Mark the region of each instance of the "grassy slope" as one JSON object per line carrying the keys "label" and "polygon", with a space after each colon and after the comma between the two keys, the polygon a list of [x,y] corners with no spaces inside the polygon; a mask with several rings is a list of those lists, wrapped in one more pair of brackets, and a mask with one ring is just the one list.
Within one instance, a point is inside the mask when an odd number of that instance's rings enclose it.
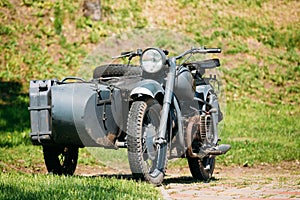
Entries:
{"label": "grassy slope", "polygon": [[[296,1],[207,1],[186,1],[182,0],[174,1],[149,1],[145,3],[138,1],[106,1],[102,3],[104,17],[102,22],[94,22],[82,16],[81,7],[82,1],[74,1],[24,1],[28,3],[4,3],[8,0],[2,0],[0,14],[2,19],[0,28],[1,40],[1,71],[0,76],[1,80],[22,82],[26,90],[29,79],[58,78],[71,74],[76,74],[76,70],[84,57],[98,42],[111,35],[135,28],[152,27],[169,28],[189,35],[202,45],[222,47],[224,51],[222,58],[226,75],[228,93],[230,100],[245,97],[259,97],[263,102],[274,103],[282,102],[295,104],[300,90],[297,81],[299,77],[299,66],[300,26],[299,13],[300,3]],[[169,13],[170,8],[175,9]]]}
{"label": "grassy slope", "polygon": [[283,0],[256,1],[230,0],[225,1],[211,0],[201,1],[185,0],[149,1],[145,2],[132,0],[126,1],[102,1],[103,19],[100,23],[82,17],[81,6],[83,1],[67,1],[59,0],[47,1],[29,0],[17,1],[0,0],[0,88],[1,92],[0,103],[0,171],[14,171],[13,169],[25,168],[36,171],[35,166],[42,161],[40,148],[31,146],[28,140],[29,124],[29,115],[27,109],[28,102],[27,93],[29,80],[51,78],[56,77],[60,79],[68,75],[75,75],[80,63],[87,53],[91,51],[96,44],[111,35],[135,28],[154,27],[163,27],[189,35],[201,45],[212,46],[219,46],[223,48],[222,60],[226,91],[227,102],[225,127],[222,132],[223,141],[232,144],[233,148],[227,155],[219,158],[223,164],[256,164],[264,162],[275,163],[285,160],[300,160],[300,125],[298,121],[300,114],[299,98],[300,90],[299,80],[300,74],[300,60],[299,56],[300,36],[300,2]]}

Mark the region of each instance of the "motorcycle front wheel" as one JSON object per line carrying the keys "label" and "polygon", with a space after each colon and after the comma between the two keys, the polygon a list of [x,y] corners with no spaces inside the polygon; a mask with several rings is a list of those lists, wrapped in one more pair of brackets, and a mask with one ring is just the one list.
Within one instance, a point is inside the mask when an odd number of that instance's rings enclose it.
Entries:
{"label": "motorcycle front wheel", "polygon": [[165,174],[167,162],[167,144],[155,144],[155,139],[157,138],[159,125],[160,121],[160,114],[162,107],[155,99],[150,99],[143,101],[135,101],[132,105],[129,114],[127,128],[128,158],[130,166],[131,171],[134,178],[139,179],[144,179],[155,185],[161,185]]}
{"label": "motorcycle front wheel", "polygon": [[64,146],[52,145],[47,145],[43,146],[43,151],[45,164],[47,168],[48,173],[54,174],[57,175],[73,175],[76,169],[78,157],[78,147],[69,146],[69,147]]}

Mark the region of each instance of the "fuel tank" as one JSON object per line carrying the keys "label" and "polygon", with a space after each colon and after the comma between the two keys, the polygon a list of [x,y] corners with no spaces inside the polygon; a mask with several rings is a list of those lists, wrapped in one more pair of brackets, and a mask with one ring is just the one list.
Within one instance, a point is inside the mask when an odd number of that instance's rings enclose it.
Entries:
{"label": "fuel tank", "polygon": [[184,67],[181,67],[177,72],[175,80],[175,84],[174,91],[176,96],[179,100],[180,101],[189,101],[193,100],[195,93],[195,89],[193,76],[192,75],[188,69]]}

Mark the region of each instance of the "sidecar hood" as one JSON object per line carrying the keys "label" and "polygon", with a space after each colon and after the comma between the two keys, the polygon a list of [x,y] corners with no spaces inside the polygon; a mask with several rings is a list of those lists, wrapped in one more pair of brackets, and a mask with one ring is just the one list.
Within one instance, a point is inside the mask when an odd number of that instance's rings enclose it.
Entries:
{"label": "sidecar hood", "polygon": [[99,86],[96,87],[95,84],[87,83],[72,83],[68,84],[56,85],[52,87],[52,124],[53,138],[56,143],[72,143],[79,144],[81,143],[85,146],[101,146],[106,147],[113,146],[113,140],[115,138],[110,135],[116,135],[118,131],[118,127],[114,122],[113,116],[111,112],[111,107],[110,90],[108,90],[106,86],[101,86],[99,91]]}

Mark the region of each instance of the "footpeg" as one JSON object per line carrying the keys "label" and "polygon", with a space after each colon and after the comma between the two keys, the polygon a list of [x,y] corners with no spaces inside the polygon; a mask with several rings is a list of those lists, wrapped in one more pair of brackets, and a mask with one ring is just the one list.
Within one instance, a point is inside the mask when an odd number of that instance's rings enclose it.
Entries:
{"label": "footpeg", "polygon": [[231,148],[232,147],[228,144],[220,144],[222,145],[218,145],[218,146],[207,149],[206,152],[209,155],[221,155],[227,153]]}

